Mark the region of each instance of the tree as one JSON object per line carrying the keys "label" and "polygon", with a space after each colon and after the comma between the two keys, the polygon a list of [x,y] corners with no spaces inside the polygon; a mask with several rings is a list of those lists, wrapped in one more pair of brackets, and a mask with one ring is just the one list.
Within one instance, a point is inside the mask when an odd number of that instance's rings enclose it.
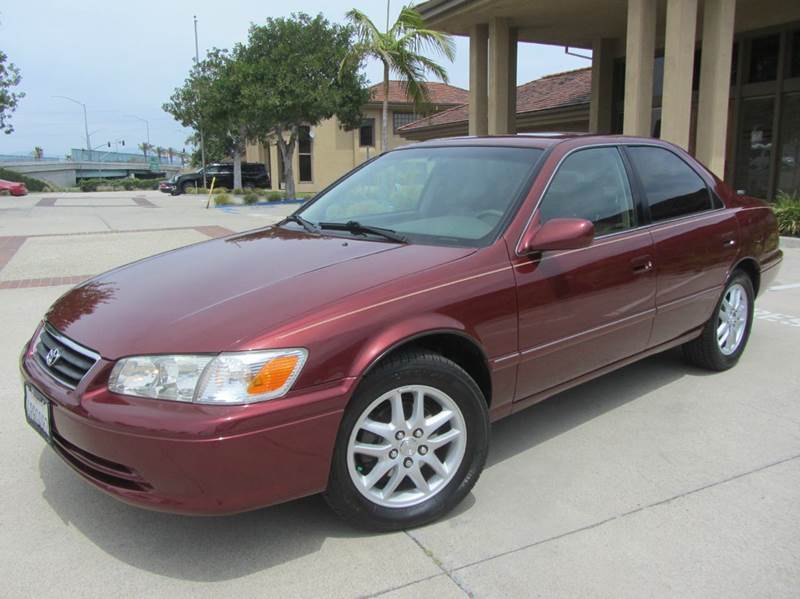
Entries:
{"label": "tree", "polygon": [[165,152],[165,150],[162,146],[158,146],[154,148],[154,149],[157,155],[160,164],[162,156]]}
{"label": "tree", "polygon": [[167,155],[168,155],[169,162],[171,165],[176,154],[176,150],[172,147],[168,147],[166,150]]}
{"label": "tree", "polygon": [[356,31],[357,40],[342,66],[352,63],[360,63],[366,58],[375,58],[383,64],[383,96],[381,150],[385,152],[388,148],[388,102],[390,73],[402,81],[405,93],[412,101],[419,112],[424,112],[430,100],[428,90],[424,83],[427,75],[431,74],[443,82],[448,83],[446,70],[434,60],[423,55],[422,51],[430,51],[443,56],[452,62],[455,57],[455,45],[451,37],[443,33],[426,28],[424,20],[418,12],[408,6],[403,8],[396,21],[386,33],[381,32],[365,14],[357,9],[350,10],[346,16]]}
{"label": "tree", "polygon": [[138,147],[143,153],[145,160],[147,160],[148,154],[148,152],[153,150],[154,146],[153,145],[146,142],[142,142]]}
{"label": "tree", "polygon": [[41,160],[43,157],[44,153],[42,148],[38,146],[36,146],[33,151],[33,155],[36,161],[37,160]]}
{"label": "tree", "polygon": [[25,96],[25,92],[15,92],[11,89],[20,84],[21,78],[20,71],[13,63],[7,62],[7,56],[4,52],[0,51],[0,131],[10,135],[14,130],[13,126],[10,121],[11,115],[15,110],[18,104],[19,100]]}
{"label": "tree", "polygon": [[222,150],[222,155],[232,157],[234,165],[234,187],[241,187],[241,158],[244,153],[249,131],[246,119],[246,112],[242,103],[242,80],[240,64],[236,56],[225,50],[215,48],[208,52],[206,58],[194,66],[183,86],[175,90],[168,103],[163,104],[163,109],[170,114],[184,126],[191,127],[196,131],[203,130],[206,150],[210,147]]}
{"label": "tree", "polygon": [[320,121],[336,116],[343,128],[352,129],[361,124],[361,106],[370,99],[364,76],[359,73],[360,61],[352,61],[343,65],[352,45],[352,29],[346,26],[332,24],[321,15],[314,17],[300,13],[287,18],[268,18],[264,25],[251,25],[246,45],[236,46],[235,53],[239,67],[237,75],[242,90],[241,103],[249,137],[266,143],[275,142],[281,154],[287,197],[296,196],[293,172],[293,157],[301,126],[315,127]]}

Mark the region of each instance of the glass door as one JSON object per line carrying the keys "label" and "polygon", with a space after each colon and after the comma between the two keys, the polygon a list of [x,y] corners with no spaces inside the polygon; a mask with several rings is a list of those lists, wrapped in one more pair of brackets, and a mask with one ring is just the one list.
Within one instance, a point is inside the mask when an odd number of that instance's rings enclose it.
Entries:
{"label": "glass door", "polygon": [[747,195],[763,198],[768,197],[770,168],[773,146],[774,96],[765,98],[748,98],[742,100],[739,122],[739,137],[737,145],[735,168],[735,186],[737,190],[744,190]]}

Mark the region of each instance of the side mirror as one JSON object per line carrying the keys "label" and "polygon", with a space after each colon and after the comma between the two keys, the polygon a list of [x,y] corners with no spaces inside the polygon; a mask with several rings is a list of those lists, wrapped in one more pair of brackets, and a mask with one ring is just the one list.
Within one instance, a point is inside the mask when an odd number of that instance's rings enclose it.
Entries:
{"label": "side mirror", "polygon": [[525,233],[520,243],[520,253],[529,254],[549,250],[566,250],[579,249],[590,246],[594,237],[594,225],[589,220],[568,218],[561,219],[557,218],[548,221],[534,230],[528,229]]}

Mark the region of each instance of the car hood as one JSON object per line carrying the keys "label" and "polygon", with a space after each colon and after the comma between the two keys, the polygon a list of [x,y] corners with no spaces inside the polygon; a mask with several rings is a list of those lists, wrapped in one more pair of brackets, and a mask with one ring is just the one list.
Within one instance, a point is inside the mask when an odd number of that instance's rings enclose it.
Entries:
{"label": "car hood", "polygon": [[51,308],[46,317],[49,322],[67,336],[110,359],[131,355],[158,353],[205,353],[248,348],[247,343],[284,324],[369,288],[389,283],[402,277],[469,255],[473,249],[398,244],[339,237],[317,236],[275,227],[264,229],[192,245],[148,258],[116,269],[85,282],[62,296]]}

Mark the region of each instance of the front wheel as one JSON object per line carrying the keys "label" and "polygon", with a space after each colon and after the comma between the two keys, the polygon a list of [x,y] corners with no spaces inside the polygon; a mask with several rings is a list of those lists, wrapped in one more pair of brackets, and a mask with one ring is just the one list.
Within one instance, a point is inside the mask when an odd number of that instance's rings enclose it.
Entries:
{"label": "front wheel", "polygon": [[754,310],[754,292],[751,279],[744,272],[737,270],[732,275],[725,287],[714,312],[699,337],[683,345],[684,354],[691,363],[706,369],[717,371],[727,370],[737,363],[744,350],[750,335]]}
{"label": "front wheel", "polygon": [[419,526],[436,519],[454,507],[465,497],[477,480],[484,465],[488,449],[489,429],[486,402],[474,380],[455,363],[435,353],[414,350],[389,359],[364,379],[345,413],[338,435],[326,498],[335,512],[354,525],[374,530],[389,531]]}

